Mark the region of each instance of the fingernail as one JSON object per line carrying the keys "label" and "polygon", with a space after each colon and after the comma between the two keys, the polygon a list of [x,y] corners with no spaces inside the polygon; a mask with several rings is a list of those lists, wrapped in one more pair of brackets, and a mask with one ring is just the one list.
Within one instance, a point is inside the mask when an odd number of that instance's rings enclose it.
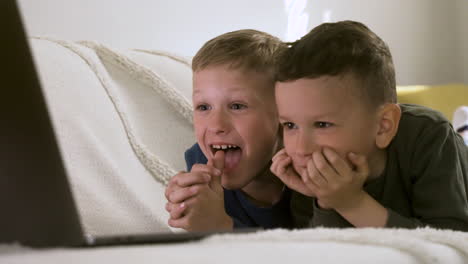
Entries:
{"label": "fingernail", "polygon": [[216,168],[214,169],[214,173],[216,176],[220,176],[222,174],[220,170]]}
{"label": "fingernail", "polygon": [[180,204],[180,208],[184,208],[186,206],[184,202]]}

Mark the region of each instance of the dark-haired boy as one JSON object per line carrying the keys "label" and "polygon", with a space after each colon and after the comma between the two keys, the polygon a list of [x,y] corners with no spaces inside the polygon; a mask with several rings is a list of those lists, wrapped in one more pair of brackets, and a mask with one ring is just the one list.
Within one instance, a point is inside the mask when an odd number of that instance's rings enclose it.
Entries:
{"label": "dark-haired boy", "polygon": [[394,68],[389,48],[378,36],[361,23],[350,21],[322,24],[291,45],[279,58],[276,89],[276,99],[280,121],[283,127],[285,148],[275,155],[271,169],[287,186],[306,195],[316,197],[316,202],[302,206],[314,207],[314,214],[310,226],[347,227],[392,227],[413,228],[427,226],[468,231],[468,151],[461,137],[454,130],[449,122],[438,112],[421,106],[397,104]]}

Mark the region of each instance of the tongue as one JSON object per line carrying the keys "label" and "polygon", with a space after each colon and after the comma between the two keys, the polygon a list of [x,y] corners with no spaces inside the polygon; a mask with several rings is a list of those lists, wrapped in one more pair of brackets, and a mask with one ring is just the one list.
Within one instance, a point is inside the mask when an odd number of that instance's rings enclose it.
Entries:
{"label": "tongue", "polygon": [[224,169],[230,170],[236,167],[239,163],[241,159],[242,153],[241,149],[234,149],[232,150],[227,150],[225,153],[225,160]]}

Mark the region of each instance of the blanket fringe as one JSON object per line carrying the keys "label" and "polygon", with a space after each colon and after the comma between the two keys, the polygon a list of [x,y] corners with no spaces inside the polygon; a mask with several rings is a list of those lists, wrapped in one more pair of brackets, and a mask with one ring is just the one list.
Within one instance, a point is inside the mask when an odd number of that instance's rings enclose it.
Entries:
{"label": "blanket fringe", "polygon": [[[107,72],[102,64],[97,62],[95,58],[85,53],[82,49],[85,48],[93,50],[99,58],[104,58],[125,69],[134,78],[148,85],[155,91],[168,101],[175,111],[182,115],[189,123],[192,123],[192,109],[191,105],[177,90],[172,87],[160,76],[144,66],[138,64],[127,57],[99,44],[93,42],[87,41],[77,43],[45,37],[33,37],[37,39],[49,41],[59,45],[75,53],[87,63],[100,81],[118,114],[126,133],[127,137],[134,152],[140,161],[158,182],[167,185],[171,177],[176,174],[176,171],[158,157],[149,151],[147,147],[138,140],[130,123],[126,114],[123,110],[122,104],[113,91],[113,83]],[[158,53],[147,51],[155,55],[159,55],[164,53]],[[174,56],[167,54],[170,59]],[[190,65],[186,61],[184,65]],[[178,57],[178,61],[183,60]]]}

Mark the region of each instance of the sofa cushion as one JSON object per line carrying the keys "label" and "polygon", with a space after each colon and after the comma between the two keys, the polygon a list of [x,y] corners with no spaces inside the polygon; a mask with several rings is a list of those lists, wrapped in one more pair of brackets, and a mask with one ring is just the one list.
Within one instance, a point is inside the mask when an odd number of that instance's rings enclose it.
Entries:
{"label": "sofa cushion", "polygon": [[442,112],[448,120],[452,120],[455,109],[459,107],[459,106],[468,105],[468,85],[458,84],[449,84],[445,85],[423,86],[424,85],[407,86],[401,86],[397,87],[398,103],[409,103],[423,105]]}

